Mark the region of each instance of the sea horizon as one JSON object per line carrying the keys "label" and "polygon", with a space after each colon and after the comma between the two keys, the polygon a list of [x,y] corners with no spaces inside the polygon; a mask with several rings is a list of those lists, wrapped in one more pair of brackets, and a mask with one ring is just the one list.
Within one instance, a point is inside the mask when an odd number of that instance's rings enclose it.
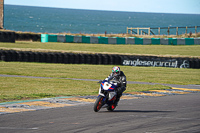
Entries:
{"label": "sea horizon", "polygon": [[131,13],[129,12],[134,13],[148,13],[152,14],[150,13],[165,14],[176,14],[191,15],[200,15],[200,14],[196,13],[174,13],[160,12],[144,12],[130,11],[125,11],[111,10],[99,10],[95,9],[97,10],[93,9],[84,9],[72,8],[68,8],[56,7],[52,7],[38,6],[23,5],[16,5],[10,4],[6,4],[4,5],[17,6],[30,7],[34,7],[49,8],[62,9],[77,10],[82,10],[95,11],[99,11],[114,12],[126,12]]}
{"label": "sea horizon", "polygon": [[[177,27],[196,26],[200,26],[199,21],[200,23],[200,14],[171,13],[140,12],[120,11],[101,10],[81,9],[65,8],[51,7],[31,6],[17,5],[5,4],[4,10],[4,28],[10,30],[28,32],[37,32],[60,33],[64,32],[69,33],[79,33],[92,34],[105,33],[105,32],[113,34],[126,33],[126,27],[149,27],[153,28],[164,27]],[[185,30],[179,29],[179,34],[185,33]],[[189,29],[188,32],[194,32],[195,29]],[[175,34],[176,30],[172,30],[170,34]],[[161,32],[161,34],[167,34],[166,30]],[[199,33],[200,28],[196,29]],[[154,31],[156,35],[158,31]]]}

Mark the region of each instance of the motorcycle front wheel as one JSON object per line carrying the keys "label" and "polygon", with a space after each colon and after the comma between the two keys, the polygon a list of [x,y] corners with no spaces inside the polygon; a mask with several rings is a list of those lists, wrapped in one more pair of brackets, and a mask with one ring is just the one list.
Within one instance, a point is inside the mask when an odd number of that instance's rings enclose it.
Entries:
{"label": "motorcycle front wheel", "polygon": [[100,110],[103,105],[103,99],[104,97],[103,96],[99,96],[96,100],[96,101],[94,105],[94,111],[97,112]]}

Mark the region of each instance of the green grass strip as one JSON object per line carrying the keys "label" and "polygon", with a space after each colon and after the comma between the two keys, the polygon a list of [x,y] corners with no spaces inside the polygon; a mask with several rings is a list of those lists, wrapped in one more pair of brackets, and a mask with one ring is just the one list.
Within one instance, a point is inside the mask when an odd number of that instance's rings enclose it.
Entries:
{"label": "green grass strip", "polygon": [[[19,100],[26,100],[43,98],[65,96],[75,96],[96,95],[98,94],[99,84],[96,83],[96,81],[84,81],[80,80],[60,79],[58,78],[67,78],[88,79],[92,79],[101,80],[108,76],[111,72],[113,65],[97,65],[59,64],[37,63],[10,62],[0,62],[0,74],[15,75],[31,76],[40,77],[54,77],[52,78],[33,78],[11,77],[0,77],[0,102],[3,102]],[[197,69],[181,69],[177,68],[149,67],[138,67],[124,66],[120,66],[126,75],[128,81],[136,81],[157,83],[176,84],[182,85],[191,84],[200,84],[200,71]],[[132,84],[128,84],[126,92],[141,91],[146,91],[156,89],[170,89],[170,87],[159,85],[150,85]]]}
{"label": "green grass strip", "polygon": [[51,43],[31,42],[17,42],[15,43],[0,43],[0,49],[13,49],[33,51],[51,51],[70,52],[79,52],[96,53],[100,53],[127,54],[133,54],[133,55],[137,54],[142,55],[146,55],[175,56],[200,56],[200,45],[192,45],[188,46],[184,45],[174,45],[176,46],[170,45],[118,45],[98,44],[89,44],[69,43],[57,43],[53,42]]}

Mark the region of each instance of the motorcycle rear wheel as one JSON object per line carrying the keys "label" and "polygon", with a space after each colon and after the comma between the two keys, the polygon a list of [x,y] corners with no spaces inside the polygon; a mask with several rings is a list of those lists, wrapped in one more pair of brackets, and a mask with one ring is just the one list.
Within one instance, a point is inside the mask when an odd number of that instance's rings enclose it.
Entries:
{"label": "motorcycle rear wheel", "polygon": [[100,110],[103,105],[103,99],[104,97],[103,96],[99,96],[96,100],[96,101],[94,105],[94,111],[97,112]]}
{"label": "motorcycle rear wheel", "polygon": [[114,103],[108,107],[107,108],[108,111],[114,111],[115,107],[116,109],[116,104]]}

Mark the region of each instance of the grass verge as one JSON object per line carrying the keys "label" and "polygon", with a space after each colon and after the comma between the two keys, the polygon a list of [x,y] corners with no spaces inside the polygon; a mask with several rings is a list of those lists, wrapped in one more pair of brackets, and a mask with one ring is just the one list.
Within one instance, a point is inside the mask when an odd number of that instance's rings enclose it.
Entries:
{"label": "grass verge", "polygon": [[[0,62],[0,74],[17,75],[29,76],[46,77],[54,77],[53,79],[35,78],[24,78],[4,77],[0,77],[0,102],[4,102],[8,101],[19,100],[31,99],[48,97],[63,96],[69,96],[92,95],[97,95],[98,93],[99,84],[93,81],[84,81],[64,79],[57,79],[60,78],[67,78],[90,79],[103,79],[109,75],[113,66],[109,65],[104,66],[102,65],[95,65],[61,64],[35,63],[11,62]],[[180,84],[180,85],[191,84],[200,84],[200,71],[197,69],[181,69],[177,68],[147,67],[138,67],[124,66],[120,66],[126,75],[128,81],[154,82],[155,83]],[[169,89],[170,87],[159,85],[148,85],[132,84],[128,84],[126,92],[140,91],[144,91],[156,89]]]}
{"label": "grass verge", "polygon": [[[40,98],[54,97],[61,96],[79,96],[92,95],[96,95],[98,94],[98,90],[100,85],[93,81],[79,81],[75,80],[57,79],[44,79],[26,78],[22,78],[4,77],[0,77],[1,82],[0,83],[0,102],[14,101],[17,100],[24,100]],[[130,84],[127,88],[126,92],[141,91],[146,91],[154,89],[168,89],[170,88],[165,86],[159,85],[145,85]]]}
{"label": "grass verge", "polygon": [[93,44],[65,43],[51,43],[31,42],[18,42],[14,43],[0,43],[0,49],[13,49],[29,51],[49,51],[70,52],[76,52],[97,53],[122,54],[143,55],[151,55],[170,56],[174,56],[187,57],[185,56],[192,57],[199,57],[200,55],[200,45],[189,45],[191,46],[185,45],[179,45],[175,46],[169,45],[118,45],[98,44]]}
{"label": "grass verge", "polygon": [[[0,74],[17,75],[31,76],[44,77],[66,78],[90,79],[96,79],[98,80],[103,79],[111,73],[111,68],[112,70],[113,65],[98,65],[76,64],[61,64],[39,63],[35,63],[13,62],[0,62]],[[127,81],[136,81],[149,82],[156,83],[177,84],[183,85],[192,84],[199,84],[200,82],[200,73],[199,69],[184,69],[176,68],[154,67],[140,67],[124,66],[120,66],[122,70],[123,70],[127,77]]]}

